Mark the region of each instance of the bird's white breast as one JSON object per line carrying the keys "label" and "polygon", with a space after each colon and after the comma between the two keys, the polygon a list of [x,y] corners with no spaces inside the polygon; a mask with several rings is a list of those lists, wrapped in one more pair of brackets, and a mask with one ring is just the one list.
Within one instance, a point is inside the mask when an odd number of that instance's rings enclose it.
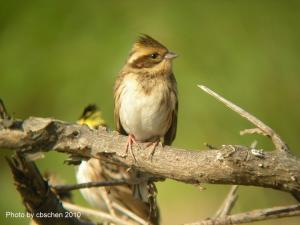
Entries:
{"label": "bird's white breast", "polygon": [[121,85],[122,90],[120,97],[120,120],[122,125],[126,132],[135,136],[136,140],[145,141],[157,137],[163,137],[167,131],[170,125],[169,120],[170,113],[171,109],[168,109],[168,99],[162,99],[167,97],[164,93],[168,90],[163,82],[158,82],[153,89],[150,94],[146,94],[135,78],[129,77],[124,79]]}

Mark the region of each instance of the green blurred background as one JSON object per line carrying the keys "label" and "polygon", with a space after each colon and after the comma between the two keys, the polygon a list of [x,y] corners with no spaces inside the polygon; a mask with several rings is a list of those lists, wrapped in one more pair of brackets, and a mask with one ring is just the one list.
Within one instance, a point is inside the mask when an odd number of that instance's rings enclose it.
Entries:
{"label": "green blurred background", "polygon": [[[174,146],[197,149],[204,149],[204,141],[213,145],[230,144],[250,145],[253,140],[258,140],[259,148],[272,149],[270,141],[258,136],[240,137],[238,133],[242,129],[252,127],[249,123],[197,88],[196,84],[205,84],[257,116],[277,131],[286,141],[295,153],[300,156],[299,146],[300,112],[300,1],[194,1],[190,0],[180,1],[69,1],[8,1],[0,0],[0,96],[4,101],[10,113],[19,118],[26,118],[30,116],[52,117],[71,122],[77,120],[84,106],[90,103],[96,103],[100,105],[109,124],[113,127],[113,105],[112,88],[116,75],[122,66],[135,39],[141,33],[149,34],[180,55],[174,62],[174,70],[178,83],[180,103],[178,133]],[[203,192],[192,186],[172,181],[158,183],[159,200],[163,224],[178,224],[195,221],[213,215],[225,196],[229,187],[221,185],[204,185],[207,189]],[[12,155],[11,150],[0,150],[0,224],[27,224],[27,220],[16,218],[5,218],[5,211],[19,212],[24,210],[20,197],[14,188],[12,177],[3,157]],[[296,202],[287,194],[267,189],[248,187],[241,187],[239,200],[233,212],[239,212],[256,208],[292,204]],[[47,154],[45,159],[37,161],[41,169],[55,171],[70,183],[75,182],[72,166],[63,165],[64,155],[54,152]],[[300,218],[285,219],[261,222],[254,224],[300,224]],[[74,199],[81,204],[86,205],[77,191]]]}

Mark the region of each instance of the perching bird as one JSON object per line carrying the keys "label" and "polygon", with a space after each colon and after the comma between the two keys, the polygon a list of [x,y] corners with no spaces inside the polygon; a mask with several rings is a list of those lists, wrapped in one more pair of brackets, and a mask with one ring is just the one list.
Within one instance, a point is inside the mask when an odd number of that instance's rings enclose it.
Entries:
{"label": "perching bird", "polygon": [[[128,135],[128,139],[126,147],[126,154],[129,149],[134,158],[131,147],[132,143],[141,142],[147,142],[154,143],[154,149],[161,140],[163,144],[170,145],[176,137],[178,104],[177,91],[177,84],[172,69],[172,61],[177,55],[171,52],[163,45],[148,35],[143,35],[135,42],[126,62],[119,74],[115,83],[114,94],[114,99],[115,107],[114,114],[117,131],[124,135]],[[150,182],[145,182],[137,185],[134,191],[134,195],[146,202],[149,201],[148,192],[150,186],[155,185]],[[137,171],[136,176],[147,176]]]}
{"label": "perching bird", "polygon": [[[135,198],[133,195],[133,185],[121,185],[123,186],[100,187],[81,189],[80,190],[83,196],[88,203],[94,207],[121,217],[121,214],[113,207],[113,203],[115,203],[133,212],[133,213],[154,225],[159,224],[156,202],[155,201],[156,197],[155,196],[156,192],[151,193],[151,208],[149,203],[144,202],[140,199]],[[96,159],[90,159],[87,161],[82,161],[77,170],[76,174],[77,182],[82,183],[96,181],[129,180],[136,177],[133,174],[124,167],[104,161]],[[89,105],[84,111],[78,123],[88,125],[90,128],[95,129],[100,126],[106,126],[105,122],[102,117],[101,111],[99,111],[95,105]],[[155,210],[156,214],[152,211],[155,203]],[[152,191],[156,191],[153,187],[149,187]]]}
{"label": "perching bird", "polygon": [[170,145],[175,138],[176,134],[178,105],[177,92],[177,84],[172,69],[172,61],[177,55],[171,52],[164,46],[149,36],[145,35],[140,37],[134,45],[131,51],[126,63],[122,69],[115,83],[114,93],[115,109],[114,113],[117,130],[122,134],[129,135],[130,143],[133,141],[156,141],[162,138],[165,145]]}

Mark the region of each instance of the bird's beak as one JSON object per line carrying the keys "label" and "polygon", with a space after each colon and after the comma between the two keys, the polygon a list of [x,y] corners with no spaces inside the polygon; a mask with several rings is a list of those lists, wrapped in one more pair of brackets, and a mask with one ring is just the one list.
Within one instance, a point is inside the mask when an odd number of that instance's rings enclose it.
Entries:
{"label": "bird's beak", "polygon": [[169,52],[165,55],[165,59],[173,59],[177,57],[177,54],[173,52]]}

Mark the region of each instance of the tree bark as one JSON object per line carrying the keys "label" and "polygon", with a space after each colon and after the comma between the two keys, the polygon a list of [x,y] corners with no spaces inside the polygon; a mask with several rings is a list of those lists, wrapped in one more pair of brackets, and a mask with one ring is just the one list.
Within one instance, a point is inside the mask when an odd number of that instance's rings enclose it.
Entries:
{"label": "tree bark", "polygon": [[296,157],[287,152],[275,150],[268,152],[237,145],[224,145],[220,149],[210,150],[195,150],[181,149],[168,146],[162,147],[158,145],[153,156],[149,157],[151,152],[151,148],[147,148],[145,143],[139,143],[140,148],[134,144],[133,151],[135,155],[136,161],[130,155],[124,157],[125,149],[125,145],[127,138],[115,132],[107,131],[104,127],[94,131],[84,125],[72,124],[53,119],[32,117],[23,121],[21,120],[0,121],[0,148],[19,149],[23,152],[30,153],[53,150],[70,154],[73,156],[100,158],[113,162],[119,163],[129,167],[133,167],[156,176],[172,179],[187,183],[196,184],[206,183],[217,184],[226,184],[249,185],[276,189],[287,192],[294,193],[300,192],[300,160]]}
{"label": "tree bark", "polygon": [[47,182],[44,180],[34,162],[30,162],[26,160],[22,154],[17,154],[11,159],[7,159],[15,180],[15,184],[22,198],[27,211],[31,216],[33,220],[31,224],[50,225],[94,225],[91,223],[86,221],[82,221],[63,207],[60,201],[57,196],[50,188]]}

